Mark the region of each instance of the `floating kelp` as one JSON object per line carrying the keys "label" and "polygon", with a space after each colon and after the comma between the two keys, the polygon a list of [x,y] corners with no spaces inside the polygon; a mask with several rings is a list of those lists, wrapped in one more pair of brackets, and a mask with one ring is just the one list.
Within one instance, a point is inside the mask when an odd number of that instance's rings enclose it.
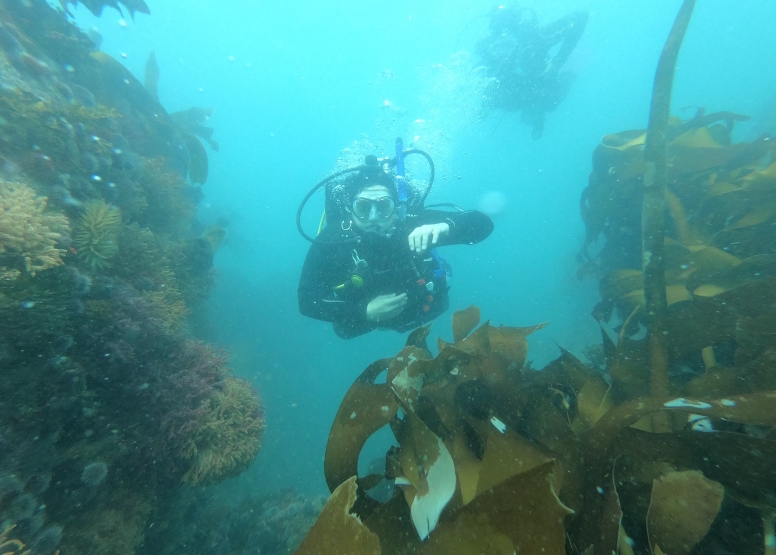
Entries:
{"label": "floating kelp", "polygon": [[[475,307],[453,314],[454,343],[438,342],[440,353],[434,358],[424,346],[427,329],[411,335],[407,346],[395,358],[378,361],[365,370],[346,394],[332,426],[324,465],[327,481],[347,502],[333,495],[329,514],[340,514],[339,520],[320,520],[298,553],[307,553],[316,544],[319,554],[357,552],[356,537],[376,535],[380,545],[374,553],[577,553],[643,552],[686,553],[722,524],[716,520],[724,497],[728,502],[726,518],[751,527],[761,516],[749,507],[767,508],[763,522],[767,528],[776,492],[776,442],[769,438],[776,423],[776,386],[743,394],[687,395],[688,387],[674,387],[677,397],[648,398],[648,390],[630,388],[630,372],[618,367],[627,357],[628,340],[607,346],[607,370],[588,367],[568,352],[539,372],[525,367],[527,336],[543,326],[524,328],[493,327],[487,322],[475,330],[479,312]],[[356,476],[358,457],[368,438],[385,425],[390,426],[399,445],[387,450],[385,475]],[[755,552],[765,541],[761,531],[727,546],[734,552]],[[393,482],[395,494],[387,503],[374,500],[368,491],[384,478]],[[649,430],[654,414],[665,414],[671,431],[658,434]],[[648,378],[647,367],[625,367]],[[385,383],[376,381],[385,372]]]}

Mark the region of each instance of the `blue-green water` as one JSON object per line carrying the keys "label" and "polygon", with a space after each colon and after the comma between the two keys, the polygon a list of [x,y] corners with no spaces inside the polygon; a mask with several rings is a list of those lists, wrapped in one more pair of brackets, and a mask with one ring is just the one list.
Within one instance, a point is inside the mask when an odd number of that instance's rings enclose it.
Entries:
{"label": "blue-green water", "polygon": [[[474,247],[452,247],[445,253],[455,269],[450,307],[480,306],[484,317],[498,324],[529,325],[549,320],[551,325],[530,338],[530,356],[538,367],[557,355],[557,344],[574,352],[599,341],[598,324],[587,314],[598,299],[594,280],[576,281],[576,258],[584,233],[578,201],[590,173],[590,154],[605,133],[645,127],[657,59],[680,2],[676,0],[641,3],[616,1],[530,1],[542,24],[578,8],[590,11],[587,29],[567,65],[578,76],[563,104],[549,115],[543,138],[535,142],[517,115],[494,112],[480,119],[473,45],[485,32],[491,2],[440,1],[375,3],[350,1],[305,1],[282,3],[149,1],[153,16],[139,15],[120,26],[118,13],[108,9],[99,20],[81,7],[74,12],[81,28],[97,27],[103,38],[102,48],[141,78],[148,53],[155,50],[161,71],[160,102],[171,112],[194,105],[215,108],[210,122],[221,150],[210,155],[211,170],[199,216],[207,224],[228,217],[228,243],[216,254],[217,288],[207,305],[208,337],[232,350],[234,371],[257,385],[266,407],[267,430],[260,456],[237,484],[259,494],[292,485],[309,494],[326,493],[321,464],[329,428],[345,390],[369,362],[398,352],[405,338],[392,332],[378,332],[347,342],[336,337],[328,324],[300,317],[296,304],[296,285],[308,244],[295,232],[294,217],[299,200],[310,187],[334,168],[344,149],[366,139],[387,154],[397,135],[429,151],[441,169],[431,199],[475,208],[489,192],[503,196],[505,208],[494,216],[496,230],[486,242]],[[774,123],[776,36],[772,32],[776,5],[764,0],[741,3],[707,0],[698,4],[679,59],[673,99],[673,113],[688,119],[700,105],[709,111],[726,110],[754,116],[736,128],[736,139],[751,140]],[[449,312],[434,325],[431,334],[449,338]],[[314,227],[316,218],[311,215],[305,225]]]}
{"label": "blue-green water", "polygon": [[[38,0],[0,0],[0,551],[103,555],[293,553],[324,506],[342,516],[343,493],[358,491],[352,511],[370,531],[348,518],[370,544],[348,552],[382,553],[637,553],[760,553],[772,547],[776,505],[776,373],[776,182],[774,41],[769,25],[776,9],[764,2],[738,7],[722,2],[675,1],[638,6],[619,2],[529,3],[529,12],[487,4],[298,5],[149,4],[141,0],[86,0],[86,8]],[[310,245],[295,230],[298,203],[320,178],[362,163],[366,155],[391,155],[396,136],[433,157],[438,171],[428,204],[449,202],[488,213],[496,231],[477,245],[441,248],[453,269],[450,310],[433,322],[429,352],[421,335],[378,331],[345,342],[329,324],[300,316],[296,289]],[[382,257],[366,237],[354,251],[371,269],[323,293],[371,301],[369,290],[387,293],[391,269],[431,314],[442,303],[427,261],[414,260],[418,276],[405,275],[401,255]],[[535,15],[542,30],[573,21],[574,47],[525,48],[538,38],[498,31],[495,23],[516,14]],[[322,554],[322,533],[338,544],[359,540],[323,516],[298,555]],[[454,240],[492,228],[485,215],[450,216]],[[325,203],[319,191],[300,216],[306,233],[314,234]],[[659,56],[664,44],[677,46],[682,22],[689,25],[676,65]],[[415,186],[427,178],[422,157],[409,157],[406,165]],[[544,127],[529,108],[555,100]],[[327,237],[347,222],[329,209]],[[666,81],[676,74],[670,118]],[[467,337],[481,311],[486,323]],[[352,254],[336,246],[328,260]],[[391,200],[374,199],[385,213]]]}

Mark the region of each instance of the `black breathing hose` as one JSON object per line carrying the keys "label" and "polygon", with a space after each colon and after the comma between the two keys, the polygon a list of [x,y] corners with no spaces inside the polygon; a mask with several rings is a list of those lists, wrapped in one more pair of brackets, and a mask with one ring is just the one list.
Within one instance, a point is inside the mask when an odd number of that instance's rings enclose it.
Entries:
{"label": "black breathing hose", "polygon": [[296,222],[297,228],[302,237],[310,242],[333,243],[338,243],[343,242],[342,240],[336,241],[323,241],[319,239],[311,237],[304,232],[301,222],[301,218],[304,207],[309,200],[318,190],[329,182],[343,175],[359,171],[370,166],[363,165],[360,166],[344,170],[331,175],[321,181],[312,188],[302,200],[299,206],[296,217]]}

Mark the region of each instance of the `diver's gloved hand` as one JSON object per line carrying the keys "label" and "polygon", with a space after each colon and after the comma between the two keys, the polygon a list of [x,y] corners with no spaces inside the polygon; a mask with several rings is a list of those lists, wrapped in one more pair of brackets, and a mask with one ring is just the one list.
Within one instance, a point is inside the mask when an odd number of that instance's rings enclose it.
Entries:
{"label": "diver's gloved hand", "polygon": [[448,235],[450,230],[449,224],[445,223],[424,225],[414,229],[408,237],[409,246],[410,250],[419,253],[425,252],[427,249],[432,248],[437,244],[439,238]]}
{"label": "diver's gloved hand", "polygon": [[399,295],[395,294],[383,295],[378,296],[368,303],[366,310],[367,320],[371,322],[381,322],[389,320],[393,318],[403,311],[407,304],[407,294],[403,293]]}

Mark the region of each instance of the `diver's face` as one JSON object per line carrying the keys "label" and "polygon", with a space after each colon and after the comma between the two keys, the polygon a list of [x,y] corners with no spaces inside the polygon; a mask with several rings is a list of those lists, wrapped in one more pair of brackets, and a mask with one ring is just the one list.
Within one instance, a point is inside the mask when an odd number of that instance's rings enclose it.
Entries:
{"label": "diver's face", "polygon": [[361,190],[351,204],[351,214],[355,227],[362,232],[368,232],[385,233],[393,227],[396,217],[395,201],[388,188],[381,185],[371,185]]}

